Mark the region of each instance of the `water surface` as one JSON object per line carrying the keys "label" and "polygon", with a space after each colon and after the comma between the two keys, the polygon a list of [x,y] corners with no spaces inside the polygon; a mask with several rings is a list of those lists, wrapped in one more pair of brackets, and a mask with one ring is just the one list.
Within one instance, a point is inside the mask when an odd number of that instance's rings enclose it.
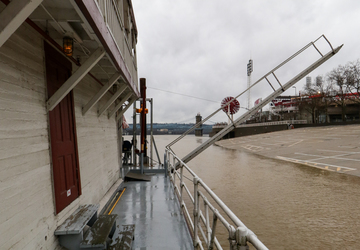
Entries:
{"label": "water surface", "polygon": [[[252,230],[269,249],[360,249],[360,215],[358,211],[360,207],[360,181],[359,177],[352,176],[325,171],[307,166],[263,157],[241,150],[232,150],[212,145],[188,164],[199,177],[207,183],[248,228]],[[188,136],[173,146],[174,151],[180,156],[184,156],[209,137],[203,137]],[[173,135],[163,135],[154,137],[162,159],[164,152],[164,146],[178,137]],[[226,242],[227,235],[223,235],[222,242]]]}

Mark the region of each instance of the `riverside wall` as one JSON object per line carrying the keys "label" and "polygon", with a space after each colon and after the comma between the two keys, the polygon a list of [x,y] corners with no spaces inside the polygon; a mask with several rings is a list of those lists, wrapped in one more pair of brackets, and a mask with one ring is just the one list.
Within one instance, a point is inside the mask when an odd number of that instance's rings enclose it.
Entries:
{"label": "riverside wall", "polygon": [[[265,133],[280,131],[289,129],[289,125],[287,124],[269,125],[264,125],[254,124],[254,126],[238,127],[233,130],[223,137],[223,139],[225,139],[239,137]],[[294,123],[293,126],[294,129],[299,128],[311,127],[334,126],[347,125],[356,124],[360,124],[360,120],[354,120],[356,121],[336,122],[327,123],[303,124],[298,124]],[[209,135],[211,137],[215,135],[217,133],[222,130],[223,127],[214,127]]]}

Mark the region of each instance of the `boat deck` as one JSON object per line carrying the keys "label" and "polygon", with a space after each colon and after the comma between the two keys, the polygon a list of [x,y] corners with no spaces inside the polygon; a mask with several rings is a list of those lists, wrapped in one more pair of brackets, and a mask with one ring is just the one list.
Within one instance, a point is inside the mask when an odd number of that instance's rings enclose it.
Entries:
{"label": "boat deck", "polygon": [[135,224],[135,238],[132,249],[139,249],[143,250],[148,249],[193,249],[192,240],[180,208],[179,203],[174,193],[169,179],[162,174],[151,175],[151,181],[129,181],[122,184],[126,189],[111,214],[118,214],[117,225],[131,224]]}

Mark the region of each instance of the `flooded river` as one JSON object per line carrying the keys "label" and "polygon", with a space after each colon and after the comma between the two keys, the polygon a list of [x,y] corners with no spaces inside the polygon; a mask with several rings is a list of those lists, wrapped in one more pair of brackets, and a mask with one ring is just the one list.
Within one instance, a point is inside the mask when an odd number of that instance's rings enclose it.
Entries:
{"label": "flooded river", "polygon": [[[299,164],[263,157],[241,150],[232,150],[213,145],[194,159],[188,164],[199,177],[207,183],[248,228],[252,230],[269,249],[360,249],[360,181],[359,177],[335,173]],[[184,156],[208,138],[204,137],[187,136],[175,145],[173,149],[179,156]],[[164,147],[178,136],[163,135],[154,137],[163,162]]]}

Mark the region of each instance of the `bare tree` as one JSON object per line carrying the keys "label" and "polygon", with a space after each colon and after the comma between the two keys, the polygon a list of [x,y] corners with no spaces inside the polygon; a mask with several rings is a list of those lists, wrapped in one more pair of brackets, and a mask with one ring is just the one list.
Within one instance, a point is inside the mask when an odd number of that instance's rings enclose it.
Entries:
{"label": "bare tree", "polygon": [[347,98],[346,94],[349,93],[349,84],[347,80],[349,79],[349,72],[347,64],[346,66],[339,65],[339,66],[331,71],[327,74],[327,79],[328,83],[331,87],[333,90],[333,92],[331,96],[331,101],[337,105],[341,107],[341,112],[342,120],[346,122],[346,108]]}
{"label": "bare tree", "polygon": [[316,86],[318,87],[318,93],[320,92],[321,103],[318,105],[320,105],[319,109],[325,114],[325,123],[329,122],[328,119],[328,108],[331,103],[332,100],[331,95],[334,91],[332,85],[327,82],[321,82],[321,84]]}
{"label": "bare tree", "polygon": [[[327,96],[324,92],[326,90],[327,92],[328,86],[323,83],[312,83],[309,85],[305,85],[303,91],[302,90],[303,96],[300,100],[299,106],[299,110],[300,112],[304,112],[304,111],[310,114],[312,118],[312,123],[319,123],[318,118],[319,114],[323,112],[327,112],[327,108],[324,107],[324,101]],[[327,105],[328,101],[326,101]]]}
{"label": "bare tree", "polygon": [[345,76],[346,74],[346,82],[348,91],[351,93],[350,98],[353,102],[358,103],[360,103],[360,94],[359,96],[360,88],[360,62],[358,59],[357,61],[348,63],[346,66],[346,71]]}
{"label": "bare tree", "polygon": [[[328,109],[330,105],[335,105],[341,108],[341,116],[343,121],[346,121],[347,106],[355,104],[359,107],[360,101],[360,59],[354,62],[350,62],[345,65],[340,65],[329,72],[326,76],[326,81],[316,81],[316,82],[304,87],[303,92],[305,96],[302,99],[299,104],[299,110],[305,111],[311,114],[313,123],[317,122],[317,118],[320,113],[325,114],[326,119],[325,122],[328,122]],[[359,110],[359,117],[360,115],[360,108]]]}

